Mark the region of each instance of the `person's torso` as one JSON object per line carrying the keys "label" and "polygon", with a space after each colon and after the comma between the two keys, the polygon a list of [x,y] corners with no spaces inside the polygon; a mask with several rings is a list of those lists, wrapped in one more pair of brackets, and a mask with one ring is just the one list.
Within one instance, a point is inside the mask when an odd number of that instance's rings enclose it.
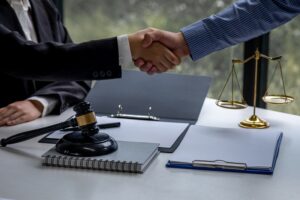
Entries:
{"label": "person's torso", "polygon": [[[46,0],[31,0],[31,14],[32,20],[37,36],[38,42],[64,42],[64,36],[62,31],[60,27],[57,22],[58,16],[52,5]],[[10,103],[20,100],[23,100],[31,96],[37,90],[41,88],[50,83],[51,82],[46,82],[27,80],[19,79],[4,73],[0,73],[0,88],[1,94],[0,103],[0,107],[4,107]],[[0,24],[12,31],[16,31],[25,38],[24,32],[15,12],[6,0],[0,0]],[[18,59],[16,54],[13,59]],[[20,60],[20,65],[24,64]],[[0,61],[1,59],[1,53],[0,55]],[[43,67],[42,65],[39,67]]]}

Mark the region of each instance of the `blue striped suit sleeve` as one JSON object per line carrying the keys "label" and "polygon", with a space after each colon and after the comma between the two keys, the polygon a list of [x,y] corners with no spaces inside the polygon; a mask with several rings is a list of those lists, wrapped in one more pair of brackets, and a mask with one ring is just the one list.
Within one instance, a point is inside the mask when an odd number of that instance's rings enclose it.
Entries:
{"label": "blue striped suit sleeve", "polygon": [[239,0],[224,10],[205,19],[201,20],[181,29],[190,50],[192,59],[195,60],[199,59],[215,51],[223,49],[229,46],[244,42],[250,39],[263,34],[289,21],[300,13],[300,0]]}

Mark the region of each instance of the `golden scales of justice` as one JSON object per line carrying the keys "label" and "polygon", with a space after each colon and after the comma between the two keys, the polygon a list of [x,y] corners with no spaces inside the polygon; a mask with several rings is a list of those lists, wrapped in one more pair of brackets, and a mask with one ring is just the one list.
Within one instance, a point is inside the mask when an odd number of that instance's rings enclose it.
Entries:
{"label": "golden scales of justice", "polygon": [[[261,129],[269,127],[269,123],[256,115],[256,108],[258,72],[258,64],[261,58],[266,59],[270,61],[274,61],[277,63],[268,85],[265,94],[262,98],[264,102],[272,104],[287,104],[293,102],[294,98],[290,96],[286,95],[286,91],[284,82],[282,69],[281,62],[281,56],[275,57],[270,57],[260,53],[257,49],[254,54],[245,60],[238,60],[236,59],[232,60],[232,66],[231,71],[229,75],[216,103],[218,106],[229,109],[243,109],[247,107],[247,103],[244,99],[238,79],[235,66],[237,64],[244,64],[248,62],[253,59],[255,59],[255,67],[253,97],[253,114],[250,118],[246,119],[239,123],[239,126],[243,128],[252,128]],[[283,90],[283,94],[269,94],[269,89],[278,68],[280,69],[280,74]],[[224,91],[230,81],[231,80],[231,100],[221,100]],[[234,81],[235,79],[241,96],[241,100],[237,100],[234,96]]]}

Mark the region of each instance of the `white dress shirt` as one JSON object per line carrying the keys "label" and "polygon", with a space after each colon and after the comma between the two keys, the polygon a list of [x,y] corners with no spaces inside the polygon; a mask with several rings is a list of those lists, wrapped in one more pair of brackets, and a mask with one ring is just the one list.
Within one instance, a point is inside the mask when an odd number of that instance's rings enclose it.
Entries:
{"label": "white dress shirt", "polygon": [[17,16],[22,27],[24,34],[25,32],[26,39],[36,42],[37,42],[37,38],[35,30],[29,13],[29,9],[31,8],[29,0],[8,0],[9,3],[14,10]]}
{"label": "white dress shirt", "polygon": [[[38,42],[36,32],[29,12],[31,7],[29,0],[7,0],[8,2],[15,12],[17,16],[22,28],[25,35],[26,39],[34,42]],[[122,35],[117,37],[118,43],[119,58],[119,62],[120,66],[125,67],[127,67],[132,61],[132,57],[129,44],[128,37],[127,35]],[[29,98],[29,100],[36,100],[40,102],[43,106],[43,108],[42,117],[50,113],[58,102],[56,99],[49,97],[44,97],[34,96]]]}

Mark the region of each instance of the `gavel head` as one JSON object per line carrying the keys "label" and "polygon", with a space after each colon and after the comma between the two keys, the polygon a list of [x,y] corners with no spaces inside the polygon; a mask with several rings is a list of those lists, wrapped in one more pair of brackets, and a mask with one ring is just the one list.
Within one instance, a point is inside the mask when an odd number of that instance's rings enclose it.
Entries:
{"label": "gavel head", "polygon": [[71,122],[81,130],[79,131],[75,131],[71,133],[67,134],[61,139],[60,139],[56,145],[56,151],[63,154],[74,156],[98,156],[107,154],[113,152],[117,150],[118,146],[117,142],[111,137],[107,134],[103,133],[100,133],[99,129],[97,126],[97,121],[96,116],[88,102],[81,102],[73,108],[76,113],[74,120],[73,118]]}
{"label": "gavel head", "polygon": [[76,113],[75,117],[77,124],[77,126],[80,128],[83,135],[87,135],[89,136],[97,134],[99,132],[99,128],[97,126],[97,121],[96,116],[94,112],[91,107],[90,103],[86,102],[82,102],[74,106],[74,110]]}

